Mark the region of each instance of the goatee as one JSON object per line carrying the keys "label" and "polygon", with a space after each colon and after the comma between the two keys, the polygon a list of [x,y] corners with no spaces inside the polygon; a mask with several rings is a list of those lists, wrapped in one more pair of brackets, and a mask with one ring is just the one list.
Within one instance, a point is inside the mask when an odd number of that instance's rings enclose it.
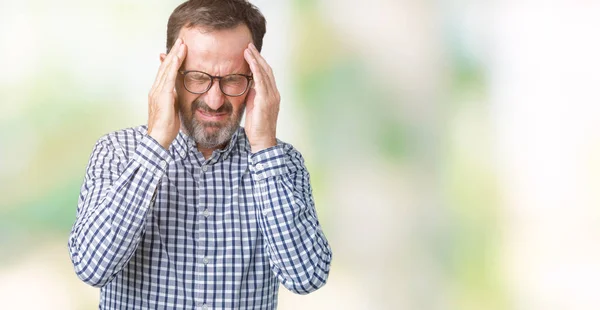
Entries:
{"label": "goatee", "polygon": [[[234,133],[238,130],[245,107],[245,101],[237,113],[234,113],[233,106],[229,100],[225,100],[222,106],[215,110],[211,109],[202,99],[198,99],[191,103],[191,110],[186,113],[181,113],[182,124],[184,128],[200,147],[210,149],[220,148],[225,146],[231,139]],[[223,113],[227,113],[230,117],[223,122],[209,121],[200,121],[194,116],[197,110],[212,114]]]}

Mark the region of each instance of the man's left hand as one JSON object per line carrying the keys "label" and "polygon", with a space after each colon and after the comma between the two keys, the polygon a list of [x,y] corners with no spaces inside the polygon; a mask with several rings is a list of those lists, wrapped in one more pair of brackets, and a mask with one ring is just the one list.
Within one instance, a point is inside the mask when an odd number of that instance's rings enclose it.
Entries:
{"label": "man's left hand", "polygon": [[244,52],[244,56],[249,65],[253,75],[253,86],[249,91],[246,103],[246,108],[245,131],[251,146],[252,154],[259,151],[276,145],[276,126],[279,109],[280,97],[271,68],[256,48],[251,42],[248,47]]}

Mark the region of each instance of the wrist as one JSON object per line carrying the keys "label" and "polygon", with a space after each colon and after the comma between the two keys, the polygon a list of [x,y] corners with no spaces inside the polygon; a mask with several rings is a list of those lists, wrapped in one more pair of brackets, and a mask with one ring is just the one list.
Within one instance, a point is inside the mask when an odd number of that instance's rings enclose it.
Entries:
{"label": "wrist", "polygon": [[252,153],[256,153],[263,150],[277,145],[277,140],[274,138],[264,140],[253,143],[250,143]]}
{"label": "wrist", "polygon": [[156,132],[154,132],[150,129],[148,132],[148,135],[161,145],[165,150],[168,150],[172,141],[167,138],[164,137],[164,135],[161,135]]}

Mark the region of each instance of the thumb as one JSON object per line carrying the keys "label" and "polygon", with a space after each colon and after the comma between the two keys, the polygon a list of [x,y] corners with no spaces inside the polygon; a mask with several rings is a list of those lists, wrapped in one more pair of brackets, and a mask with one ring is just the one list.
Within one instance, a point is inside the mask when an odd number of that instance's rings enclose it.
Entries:
{"label": "thumb", "polygon": [[250,88],[246,99],[246,108],[250,110],[254,107],[254,102],[256,95],[256,91],[254,88]]}

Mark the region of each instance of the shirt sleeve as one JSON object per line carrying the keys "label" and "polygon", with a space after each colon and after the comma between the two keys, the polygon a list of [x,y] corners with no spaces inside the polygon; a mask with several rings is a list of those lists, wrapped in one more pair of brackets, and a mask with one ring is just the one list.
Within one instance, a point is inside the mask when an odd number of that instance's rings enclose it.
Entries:
{"label": "shirt sleeve", "polygon": [[96,143],[89,161],[79,197],[76,220],[71,232],[68,243],[69,253],[78,277],[91,286],[101,287],[108,283],[126,265],[136,249],[144,229],[146,216],[152,203],[154,193],[172,158],[162,146],[148,135],[143,135],[129,157],[120,146],[119,139],[130,142],[134,140],[133,136],[106,135]]}
{"label": "shirt sleeve", "polygon": [[272,269],[284,287],[295,293],[306,294],[316,290],[325,284],[329,274],[332,252],[318,221],[313,199],[309,176],[301,154],[288,144],[280,143],[278,145],[250,155],[250,170],[255,185],[255,200],[259,208],[257,215],[260,229],[266,241],[265,247],[269,257]]}

